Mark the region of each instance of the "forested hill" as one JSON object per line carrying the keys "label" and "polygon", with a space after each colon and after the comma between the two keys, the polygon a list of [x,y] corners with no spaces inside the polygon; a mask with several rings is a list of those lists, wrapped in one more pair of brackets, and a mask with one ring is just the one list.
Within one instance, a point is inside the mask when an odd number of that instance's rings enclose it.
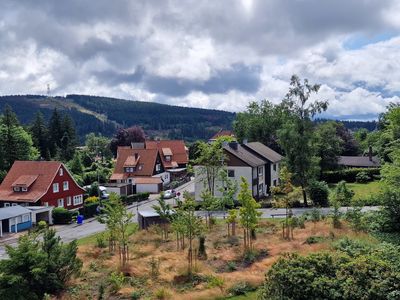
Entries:
{"label": "forested hill", "polygon": [[20,121],[25,125],[31,123],[37,111],[41,111],[47,120],[55,108],[68,113],[75,122],[78,134],[81,138],[89,132],[98,132],[110,137],[118,126],[140,125],[150,137],[157,137],[175,139],[183,139],[187,141],[193,141],[197,139],[207,139],[220,129],[230,129],[235,115],[229,112],[214,110],[174,106],[148,102],[134,101],[94,96],[73,95],[50,97],[34,95],[20,95],[16,96],[0,96],[0,110],[2,111],[5,105],[9,104],[16,113]]}

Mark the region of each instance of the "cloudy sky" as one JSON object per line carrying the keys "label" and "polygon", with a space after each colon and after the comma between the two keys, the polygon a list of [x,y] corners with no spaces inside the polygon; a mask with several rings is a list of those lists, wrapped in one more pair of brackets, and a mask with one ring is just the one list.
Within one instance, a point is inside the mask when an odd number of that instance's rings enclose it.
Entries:
{"label": "cloudy sky", "polygon": [[214,108],[232,111],[242,111],[250,100],[268,99],[277,103],[286,94],[290,77],[294,73],[313,82],[322,84],[319,97],[330,101],[328,116],[341,118],[366,119],[374,118],[391,102],[398,102],[400,93],[400,2],[395,0],[285,0],[267,1],[248,0],[212,1],[190,0],[167,1],[97,0],[93,1],[73,0],[64,1],[48,0],[0,0],[0,94],[45,94],[47,83],[51,86],[52,94],[63,95],[70,93],[100,95],[194,107]]}

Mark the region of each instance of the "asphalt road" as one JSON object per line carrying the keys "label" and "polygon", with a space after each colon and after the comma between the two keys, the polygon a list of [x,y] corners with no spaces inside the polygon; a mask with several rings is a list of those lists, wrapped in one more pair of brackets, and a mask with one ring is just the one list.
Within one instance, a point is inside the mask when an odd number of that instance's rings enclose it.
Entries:
{"label": "asphalt road", "polygon": [[[69,242],[75,239],[79,239],[105,230],[105,225],[100,223],[94,218],[92,218],[80,225],[75,224],[54,226],[58,234],[64,242]],[[153,210],[152,207],[157,201],[158,195],[150,195],[149,200],[129,206],[128,209],[135,214],[134,218],[134,222],[137,222],[137,211]],[[262,218],[284,217],[285,209],[279,208],[278,209],[271,208],[267,209],[259,209],[262,213]],[[7,258],[4,245],[7,244],[13,246],[17,245],[17,237],[12,237],[5,240],[0,240],[0,259]],[[194,194],[194,181],[188,182],[175,190],[183,194],[184,190]],[[311,211],[313,208],[294,208],[292,211],[293,215],[298,216],[302,215],[303,213]],[[214,217],[220,218],[224,218],[224,212],[220,211],[211,212]],[[379,207],[364,207],[362,211],[368,211],[377,210]],[[321,213],[326,215],[330,213],[330,208],[322,208]],[[174,199],[168,199],[167,202],[174,205]],[[340,211],[345,212],[350,208],[342,207]],[[201,216],[206,213],[200,210],[197,215]]]}

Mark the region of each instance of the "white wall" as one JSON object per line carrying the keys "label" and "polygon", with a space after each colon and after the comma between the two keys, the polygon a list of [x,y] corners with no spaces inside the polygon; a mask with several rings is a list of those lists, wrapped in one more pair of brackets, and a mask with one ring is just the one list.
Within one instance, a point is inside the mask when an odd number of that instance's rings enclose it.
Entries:
{"label": "white wall", "polygon": [[153,193],[157,193],[159,192],[158,188],[158,184],[136,184],[136,192],[139,193],[146,192]]}
{"label": "white wall", "polygon": [[280,163],[276,163],[276,171],[274,171],[272,162],[271,165],[271,181],[270,186],[274,186],[273,183],[275,179],[277,182],[278,185],[279,183],[279,177],[280,167]]}
{"label": "white wall", "polygon": [[[249,189],[252,190],[252,167],[242,167],[234,166],[236,167],[228,166],[225,168],[228,170],[234,170],[236,176],[228,179],[236,180],[238,191],[240,190],[241,177],[245,177],[249,185]],[[205,186],[204,187],[205,181],[205,175],[201,171],[202,166],[194,166],[195,178],[195,200],[200,202],[201,198],[201,194]],[[221,182],[216,180],[215,196],[222,196],[222,193],[218,190],[221,186]],[[234,198],[236,199],[237,194]]]}
{"label": "white wall", "polygon": [[151,177],[158,177],[162,178],[163,181],[163,185],[165,185],[169,183],[170,183],[170,173],[168,172],[164,172],[153,176]]}

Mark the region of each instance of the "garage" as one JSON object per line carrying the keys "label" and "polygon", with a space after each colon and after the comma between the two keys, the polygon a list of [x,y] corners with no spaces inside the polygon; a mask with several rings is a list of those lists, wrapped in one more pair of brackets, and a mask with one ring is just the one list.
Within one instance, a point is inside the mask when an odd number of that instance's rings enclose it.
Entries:
{"label": "garage", "polygon": [[162,190],[162,182],[161,178],[157,177],[135,177],[134,180],[133,184],[136,185],[136,193],[142,193],[146,192],[154,194],[159,194]]}
{"label": "garage", "polygon": [[30,210],[32,214],[32,224],[35,225],[39,222],[41,221],[45,221],[46,223],[50,225],[53,223],[52,216],[52,211],[53,207],[49,206],[50,207],[44,206],[27,206],[29,207],[25,207]]}

